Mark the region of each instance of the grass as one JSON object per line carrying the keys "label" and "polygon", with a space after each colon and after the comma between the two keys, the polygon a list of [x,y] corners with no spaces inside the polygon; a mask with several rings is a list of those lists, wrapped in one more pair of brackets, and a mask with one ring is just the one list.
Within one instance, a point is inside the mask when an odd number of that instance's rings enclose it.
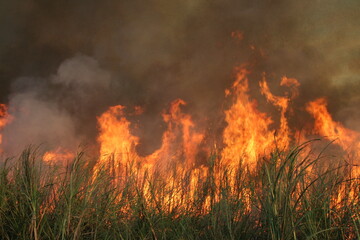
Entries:
{"label": "grass", "polygon": [[0,239],[242,239],[360,239],[360,213],[359,197],[360,181],[351,174],[354,167],[341,161],[329,163],[329,158],[322,154],[307,154],[311,141],[287,151],[274,151],[270,156],[259,159],[258,163],[250,169],[240,163],[238,169],[231,169],[221,165],[215,153],[209,160],[206,167],[196,170],[186,170],[177,166],[165,176],[140,170],[135,162],[124,166],[122,177],[114,176],[112,167],[104,166],[94,175],[92,162],[83,153],[79,153],[72,163],[65,167],[58,166],[42,162],[37,149],[30,148],[25,150],[18,159],[8,159],[0,166]]}

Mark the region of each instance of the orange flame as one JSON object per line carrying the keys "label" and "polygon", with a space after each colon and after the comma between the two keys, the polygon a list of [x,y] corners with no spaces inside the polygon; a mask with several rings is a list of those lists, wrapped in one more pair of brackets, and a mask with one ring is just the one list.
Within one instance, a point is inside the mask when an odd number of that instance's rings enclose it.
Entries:
{"label": "orange flame", "polygon": [[197,152],[199,146],[203,139],[203,134],[199,133],[195,131],[195,127],[190,115],[182,113],[180,107],[181,106],[186,104],[184,100],[178,99],[173,101],[170,107],[169,113],[163,113],[163,119],[167,124],[167,129],[164,133],[162,139],[162,143],[161,148],[156,151],[148,157],[148,161],[153,163],[157,162],[159,167],[161,168],[174,164],[176,160],[183,159],[186,166],[191,168],[195,163],[195,159]]}
{"label": "orange flame", "polygon": [[308,103],[305,109],[313,116],[315,120],[315,124],[314,129],[315,133],[328,137],[332,139],[338,139],[334,142],[339,145],[342,149],[347,150],[351,152],[357,154],[354,156],[359,157],[360,155],[360,133],[346,128],[340,123],[333,120],[330,114],[327,109],[327,102],[325,98],[320,98],[316,100]]}
{"label": "orange flame", "polygon": [[226,90],[226,95],[234,94],[234,103],[229,109],[225,111],[225,121],[228,124],[223,133],[223,141],[225,145],[221,157],[224,163],[234,168],[240,161],[244,161],[245,163],[254,164],[259,156],[272,149],[274,137],[274,131],[269,130],[269,126],[272,122],[271,118],[266,116],[266,114],[257,110],[256,105],[256,101],[250,99],[248,93],[248,83],[247,74],[250,72],[243,68],[238,71],[236,80],[233,85],[231,90]]}
{"label": "orange flame", "polygon": [[[130,130],[130,122],[126,119],[124,111],[125,107],[120,105],[111,107],[98,118],[99,128],[100,134],[98,138],[98,142],[100,143],[100,154],[99,165],[107,165],[111,162],[113,171],[114,171],[116,176],[119,176],[122,168],[128,163],[133,160],[137,160],[138,156],[135,151],[135,147],[139,142],[139,137],[133,136]],[[113,161],[107,161],[111,159]]]}
{"label": "orange flame", "polygon": [[[197,179],[205,178],[213,172],[214,179],[212,183],[218,187],[224,178],[219,171],[210,170],[208,166],[198,164],[197,157],[204,140],[204,132],[198,130],[190,115],[182,111],[182,107],[186,105],[185,100],[177,99],[171,103],[168,111],[163,112],[162,117],[167,126],[163,134],[161,147],[148,156],[140,156],[135,149],[140,142],[140,138],[131,132],[131,124],[126,115],[124,106],[119,105],[110,107],[107,111],[97,118],[99,134],[97,139],[99,146],[100,157],[94,170],[95,175],[103,165],[109,168],[116,178],[120,177],[132,163],[139,163],[141,178],[146,171],[153,173],[161,172],[160,176],[171,180],[176,190],[183,191],[180,181],[173,177],[168,178],[170,170],[176,170],[181,177],[189,177],[188,193],[192,194],[196,191]],[[278,147],[286,149],[290,146],[293,134],[296,130],[291,131],[287,117],[291,101],[300,94],[297,88],[301,85],[296,79],[283,77],[279,86],[285,86],[291,89],[282,96],[275,95],[271,92],[265,76],[259,84],[261,93],[269,103],[276,107],[280,113],[280,123],[278,129],[274,129],[272,117],[258,110],[256,101],[250,98],[248,79],[249,71],[245,68],[237,68],[236,79],[230,89],[225,89],[225,96],[231,99],[232,105],[224,111],[226,126],[222,134],[222,145],[220,158],[221,166],[225,166],[236,170],[240,162],[252,167],[261,156],[267,155]],[[334,121],[327,109],[327,102],[323,97],[307,104],[306,109],[315,119],[314,132],[319,135],[338,139],[337,143],[342,149],[351,151],[356,157],[360,157],[360,133],[346,128],[341,123]],[[44,153],[43,162],[67,162],[74,158],[74,154],[62,148]],[[0,103],[0,131],[11,121],[11,117],[7,112],[7,106]],[[163,197],[169,202],[183,202],[182,195],[178,192]],[[132,115],[141,115],[145,110],[137,105]],[[232,36],[240,39],[242,35],[236,31]],[[149,186],[144,183],[145,192],[149,192]],[[302,137],[306,140],[306,136],[301,133]],[[251,195],[244,192],[245,197]],[[2,140],[0,135],[0,145]],[[232,180],[228,180],[233,184]]]}
{"label": "orange flame", "polygon": [[69,163],[75,157],[74,153],[73,153],[60,147],[55,150],[46,152],[43,156],[43,161],[45,162],[54,163],[54,162]]}
{"label": "orange flame", "polygon": [[[341,147],[345,151],[352,155],[351,161],[357,160],[360,156],[360,133],[346,128],[340,123],[333,120],[330,114],[327,109],[327,102],[325,98],[319,98],[307,104],[306,109],[315,119],[315,123],[314,130],[316,134],[319,134],[325,137],[336,140],[335,143]],[[350,188],[350,190],[346,192],[346,185],[342,184],[340,187],[337,198],[332,199],[335,206],[343,201],[352,201],[356,198],[355,191],[356,187]],[[356,168],[351,168],[351,174],[357,178],[360,174],[360,169],[355,167]]]}
{"label": "orange flame", "polygon": [[[12,121],[12,119],[11,115],[8,114],[8,107],[4,104],[0,104],[0,130],[2,130],[6,125]],[[2,135],[0,132],[0,146],[2,143]],[[2,152],[1,148],[0,150],[0,154]]]}
{"label": "orange flame", "polygon": [[98,140],[100,144],[100,163],[106,163],[109,158],[109,154],[114,154],[114,165],[115,169],[123,168],[132,161],[141,161],[146,168],[156,167],[160,169],[166,169],[176,163],[179,159],[183,159],[186,166],[193,166],[195,163],[195,157],[197,153],[197,149],[204,136],[196,131],[190,115],[182,113],[180,107],[186,104],[183,100],[179,99],[173,102],[170,107],[169,113],[163,113],[164,122],[167,123],[167,129],[164,133],[162,139],[162,144],[160,148],[150,155],[145,157],[140,157],[137,153],[135,148],[139,142],[139,138],[131,133],[130,128],[130,122],[126,119],[123,106],[110,107],[108,111],[98,118],[100,133]]}
{"label": "orange flame", "polygon": [[[289,147],[290,141],[290,130],[288,125],[288,121],[286,117],[286,113],[288,109],[289,105],[289,101],[294,98],[298,95],[298,91],[297,87],[299,86],[299,82],[295,79],[291,78],[283,77],[280,86],[287,86],[291,88],[291,95],[284,97],[276,96],[271,93],[265,78],[265,75],[262,80],[259,84],[261,89],[261,93],[266,97],[267,101],[271,103],[275,106],[279,108],[281,112],[280,123],[280,127],[278,132],[277,137],[278,146],[285,149]],[[285,94],[288,95],[288,93]]]}

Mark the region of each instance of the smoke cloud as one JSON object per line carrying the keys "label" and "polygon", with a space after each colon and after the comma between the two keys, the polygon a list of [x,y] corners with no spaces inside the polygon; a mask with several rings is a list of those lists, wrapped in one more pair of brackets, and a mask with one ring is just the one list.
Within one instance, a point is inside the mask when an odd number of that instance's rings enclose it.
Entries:
{"label": "smoke cloud", "polygon": [[[50,145],[60,143],[65,146],[76,145],[89,139],[96,139],[96,117],[109,106],[119,104],[127,106],[129,112],[133,106],[144,106],[144,114],[138,120],[137,134],[142,137],[142,142],[160,142],[161,134],[164,129],[160,114],[173,99],[181,98],[189,103],[186,109],[197,119],[207,118],[217,123],[224,101],[224,91],[234,79],[234,67],[246,62],[251,70],[250,85],[252,95],[258,99],[260,108],[265,111],[275,111],[258,92],[258,82],[265,71],[271,90],[281,96],[285,90],[278,86],[283,75],[298,79],[301,84],[299,98],[295,100],[292,124],[300,125],[312,119],[304,113],[305,102],[323,96],[328,98],[330,111],[338,121],[342,121],[347,127],[359,130],[360,111],[358,111],[360,83],[359,71],[360,67],[360,15],[358,11],[360,4],[358,0],[320,0],[311,2],[276,0],[255,1],[251,0],[193,0],[171,1],[161,0],[145,1],[141,0],[125,1],[90,1],[76,0],[72,1],[14,0],[0,3],[0,29],[2,37],[0,41],[0,101],[8,103],[16,120],[4,132],[4,142],[8,142],[8,149],[31,143],[45,142]],[[157,148],[156,143],[142,151],[148,153]],[[233,32],[242,37],[232,37]]]}
{"label": "smoke cloud", "polygon": [[60,66],[56,74],[48,78],[49,80],[30,78],[19,78],[12,85],[14,93],[9,96],[9,110],[13,120],[5,129],[3,133],[4,137],[4,149],[9,153],[15,153],[30,144],[38,145],[41,144],[45,145],[45,149],[55,149],[58,147],[75,150],[77,146],[86,142],[87,135],[80,130],[91,129],[88,125],[90,121],[96,127],[95,119],[96,111],[94,112],[99,104],[103,105],[101,100],[106,98],[105,94],[109,91],[111,80],[111,75],[99,67],[97,61],[89,57],[78,55],[73,58],[64,61]]}

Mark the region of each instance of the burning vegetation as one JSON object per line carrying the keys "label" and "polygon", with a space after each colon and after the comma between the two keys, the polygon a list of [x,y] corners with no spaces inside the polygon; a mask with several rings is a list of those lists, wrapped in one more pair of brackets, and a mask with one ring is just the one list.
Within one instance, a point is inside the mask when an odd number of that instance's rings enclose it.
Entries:
{"label": "burning vegetation", "polygon": [[[276,96],[270,90],[265,74],[259,84],[259,90],[269,104],[273,105],[278,112],[279,122],[275,122],[273,117],[259,110],[257,102],[249,94],[249,70],[245,66],[236,68],[235,82],[225,92],[225,98],[229,105],[224,111],[224,126],[219,136],[209,136],[208,128],[196,124],[190,114],[184,113],[183,108],[186,104],[185,100],[177,99],[170,103],[168,110],[163,111],[162,118],[166,126],[161,139],[161,146],[149,155],[143,156],[136,151],[141,139],[133,133],[134,124],[128,118],[141,115],[144,109],[136,106],[132,114],[127,113],[127,107],[119,105],[112,106],[97,117],[98,134],[97,141],[91,152],[98,151],[94,160],[60,146],[46,152],[42,156],[30,148],[23,152],[18,163],[9,168],[6,164],[2,168],[2,215],[12,206],[27,207],[31,218],[30,230],[34,239],[44,236],[84,236],[88,234],[95,238],[102,234],[134,238],[140,237],[136,231],[143,231],[144,238],[158,238],[163,230],[161,226],[154,226],[161,216],[171,219],[171,224],[184,221],[189,216],[207,224],[208,230],[198,230],[199,237],[232,237],[236,236],[250,238],[294,239],[318,235],[331,239],[350,239],[358,236],[359,218],[359,192],[357,163],[359,155],[360,133],[346,128],[341,123],[334,121],[327,109],[327,103],[323,97],[306,103],[306,111],[314,118],[313,127],[305,131],[290,128],[288,117],[292,101],[299,96],[298,88],[300,84],[295,78],[282,77],[280,85],[290,89],[282,96]],[[330,145],[340,157],[346,155],[346,159],[336,161],[315,149],[314,135],[334,142]],[[14,119],[8,112],[8,106],[1,104],[0,126],[3,131]],[[100,228],[106,232],[86,231],[92,229],[91,221],[101,221]],[[47,218],[61,218],[64,226],[51,225]],[[52,177],[54,165],[61,166],[66,172]],[[120,229],[131,227],[134,232],[121,233],[114,229],[117,223]],[[18,235],[2,226],[2,234],[9,237]],[[178,234],[195,237],[193,228]],[[15,191],[10,198],[8,191],[15,187],[24,189]],[[345,216],[350,221],[346,227],[342,226]],[[316,221],[320,224],[314,230],[311,221]],[[11,214],[23,214],[17,207]],[[135,227],[137,220],[146,230]],[[212,226],[206,218],[215,218]],[[105,201],[110,205],[96,207]],[[4,215],[4,224],[11,220]],[[294,147],[299,140],[305,143]],[[306,216],[309,212],[317,216]],[[40,228],[45,220],[47,225]]]}
{"label": "burning vegetation", "polygon": [[[236,79],[230,88],[225,90],[225,96],[230,103],[229,107],[224,110],[224,119],[225,125],[220,136],[210,137],[206,127],[197,125],[189,114],[183,112],[182,107],[186,105],[185,101],[180,99],[174,100],[170,105],[169,109],[162,113],[162,118],[167,127],[162,136],[160,148],[149,155],[143,156],[138,153],[137,148],[140,142],[140,137],[135,135],[132,130],[133,126],[126,113],[126,107],[121,105],[113,106],[97,117],[98,132],[97,143],[99,149],[97,162],[94,168],[95,173],[104,165],[110,166],[117,177],[121,176],[123,171],[129,164],[134,163],[141,169],[152,172],[157,172],[165,176],[174,165],[185,170],[193,170],[198,168],[206,171],[206,160],[215,153],[218,162],[232,169],[236,169],[239,165],[254,168],[259,159],[268,156],[275,151],[286,151],[298,141],[311,141],[315,136],[324,137],[335,142],[332,144],[337,145],[355,161],[358,157],[359,141],[359,133],[346,128],[340,123],[333,120],[326,107],[326,100],[322,98],[306,103],[306,110],[314,119],[313,127],[309,131],[300,133],[300,129],[290,129],[287,113],[291,107],[290,102],[299,95],[298,91],[299,83],[296,79],[283,77],[279,85],[288,87],[290,91],[283,96],[275,96],[270,90],[265,75],[259,84],[261,94],[265,96],[266,100],[276,108],[280,116],[278,123],[274,123],[273,117],[257,109],[257,102],[249,96],[248,76],[250,72],[244,67],[238,67],[236,71]],[[56,146],[56,148],[45,153],[43,157],[44,161],[64,162],[68,163],[74,158],[75,154],[71,154],[71,150]],[[5,128],[10,123],[11,117],[7,112],[7,106],[1,105],[1,128]],[[135,115],[141,115],[142,112],[138,106],[134,111]],[[207,139],[217,139],[210,145]]]}
{"label": "burning vegetation", "polygon": [[309,3],[293,0],[262,1],[242,0],[214,1],[201,0],[181,1],[156,0],[149,4],[143,0],[125,1],[48,1],[28,0],[4,2],[0,8],[0,83],[0,239],[295,239],[360,239],[360,169],[359,86],[359,1],[320,0]]}

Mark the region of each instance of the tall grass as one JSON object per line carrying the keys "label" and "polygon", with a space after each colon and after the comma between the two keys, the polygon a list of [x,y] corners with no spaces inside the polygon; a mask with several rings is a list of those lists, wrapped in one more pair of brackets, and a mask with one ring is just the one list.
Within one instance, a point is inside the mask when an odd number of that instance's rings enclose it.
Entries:
{"label": "tall grass", "polygon": [[66,167],[56,166],[41,161],[37,149],[27,148],[17,160],[10,159],[2,163],[0,170],[0,239],[360,239],[360,211],[359,198],[360,180],[351,175],[353,166],[340,161],[328,164],[329,159],[321,153],[317,155],[307,153],[310,142],[286,151],[275,150],[270,156],[259,159],[258,163],[250,169],[240,162],[238,168],[230,169],[219,162],[216,154],[210,157],[206,166],[199,170],[186,170],[177,166],[166,175],[141,171],[135,162],[124,166],[123,176],[115,176],[110,166],[104,166],[95,174],[90,160],[82,152]]}

